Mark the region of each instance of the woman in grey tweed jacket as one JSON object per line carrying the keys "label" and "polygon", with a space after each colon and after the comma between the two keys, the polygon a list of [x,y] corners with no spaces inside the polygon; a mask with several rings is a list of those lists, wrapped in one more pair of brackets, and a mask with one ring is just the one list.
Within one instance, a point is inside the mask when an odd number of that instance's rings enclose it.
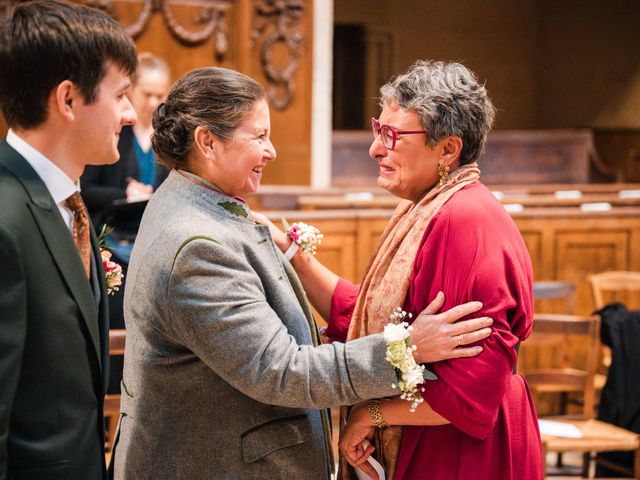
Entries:
{"label": "woman in grey tweed jacket", "polygon": [[[380,334],[345,344],[317,345],[317,331],[305,297],[295,273],[273,242],[267,226],[253,223],[248,206],[238,197],[257,190],[264,166],[276,157],[270,138],[269,112],[263,88],[247,76],[220,67],[190,71],[171,88],[167,101],[155,112],[153,146],[161,161],[174,169],[147,206],[131,257],[125,295],[126,345],[120,427],[114,454],[116,479],[138,480],[271,479],[328,479],[333,466],[326,408],[394,394],[395,371],[385,360],[386,345]],[[486,318],[451,325],[454,321],[478,309],[474,302],[439,315],[424,315],[416,321],[417,360],[424,362],[478,353],[477,348],[456,349],[455,335],[466,331],[465,344],[483,337]]]}

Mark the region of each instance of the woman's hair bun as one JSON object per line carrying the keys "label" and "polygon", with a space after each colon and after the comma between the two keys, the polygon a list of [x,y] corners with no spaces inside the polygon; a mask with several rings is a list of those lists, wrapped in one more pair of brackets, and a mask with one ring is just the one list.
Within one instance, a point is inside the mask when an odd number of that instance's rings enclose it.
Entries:
{"label": "woman's hair bun", "polygon": [[190,142],[180,114],[167,103],[161,103],[153,115],[152,124],[154,131],[152,138],[152,142],[153,148],[159,158],[160,162],[171,168],[175,168],[186,160],[186,156],[190,148]]}

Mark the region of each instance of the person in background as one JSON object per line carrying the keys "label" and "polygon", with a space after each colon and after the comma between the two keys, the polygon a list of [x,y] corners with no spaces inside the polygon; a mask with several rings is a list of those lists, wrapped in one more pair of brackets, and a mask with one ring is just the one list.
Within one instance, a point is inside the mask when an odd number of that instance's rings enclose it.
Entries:
{"label": "person in background", "polygon": [[17,4],[0,25],[0,106],[11,130],[0,144],[0,374],[0,479],[105,480],[103,403],[108,369],[108,312],[105,276],[96,237],[79,192],[79,179],[86,165],[114,164],[119,158],[117,143],[122,128],[135,122],[136,114],[126,95],[137,63],[134,41],[116,21],[95,9],[72,3],[40,1]]}
{"label": "person in background", "polygon": [[[104,212],[114,201],[126,199],[130,201],[147,199],[168,175],[168,170],[157,162],[151,146],[151,135],[153,131],[151,122],[153,111],[165,99],[170,83],[170,71],[166,61],[146,51],[138,55],[139,67],[133,79],[133,84],[129,95],[138,117],[137,124],[123,128],[118,145],[121,158],[119,162],[113,165],[88,167],[81,178],[82,194],[95,225],[100,226],[105,222]],[[127,264],[131,248],[130,243],[135,237],[139,220],[139,216],[128,221],[123,233],[117,224],[112,236],[107,238],[107,243],[119,260]],[[124,245],[118,245],[117,239],[125,239]]]}
{"label": "person in background", "polygon": [[[154,112],[153,149],[172,170],[145,210],[131,258],[125,301],[127,336],[119,429],[113,455],[116,480],[300,479],[328,480],[334,465],[326,407],[393,394],[394,369],[385,358],[387,344],[380,334],[343,344],[320,345],[312,313],[294,271],[272,242],[268,226],[253,223],[249,207],[241,198],[258,190],[264,169],[277,157],[270,139],[270,116],[264,88],[248,76],[225,68],[204,68],[190,71],[173,85],[164,104]],[[476,319],[450,324],[481,306],[474,301],[437,315],[443,296],[417,317],[412,342],[417,345],[416,356],[423,361],[477,355],[481,347],[457,348],[489,335],[490,318]]]}
{"label": "person in background", "polygon": [[[151,136],[153,132],[152,117],[155,110],[165,99],[170,85],[171,74],[168,65],[163,59],[145,51],[138,56],[139,66],[133,81],[130,98],[138,116],[138,121],[131,127],[125,129],[121,138],[121,150],[134,150],[139,170],[138,180],[143,186],[142,193],[149,193],[155,190],[168,175],[168,170],[158,163],[151,144]],[[135,190],[127,196],[135,196]]]}
{"label": "person in background", "polygon": [[[381,88],[381,118],[372,120],[373,139],[369,153],[379,168],[378,184],[402,200],[383,233],[361,285],[354,285],[332,274],[312,256],[293,252],[292,262],[314,306],[329,319],[328,338],[352,340],[381,332],[387,323],[377,313],[399,307],[415,316],[440,292],[444,292],[447,307],[473,299],[483,302],[482,314],[493,317],[492,334],[480,343],[485,348],[478,357],[441,361],[427,367],[436,377],[413,389],[417,401],[411,404],[399,396],[360,403],[350,410],[340,443],[343,458],[340,479],[356,478],[347,462],[372,474],[367,459],[371,451],[365,446],[374,442],[376,455],[394,480],[424,479],[441,480],[540,480],[543,475],[541,443],[532,395],[523,377],[514,373],[518,344],[529,336],[533,322],[532,266],[524,240],[510,216],[480,180],[479,159],[496,112],[486,90],[471,71],[459,63],[420,61]],[[291,240],[271,223],[275,242],[283,252],[290,251]]]}

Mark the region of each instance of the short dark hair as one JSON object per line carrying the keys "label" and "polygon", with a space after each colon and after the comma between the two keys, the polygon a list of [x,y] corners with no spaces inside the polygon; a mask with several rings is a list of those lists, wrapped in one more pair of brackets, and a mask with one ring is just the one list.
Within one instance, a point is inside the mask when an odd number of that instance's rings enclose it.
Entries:
{"label": "short dark hair", "polygon": [[257,101],[265,98],[264,88],[252,78],[233,70],[219,67],[208,67],[194,70],[184,75],[171,87],[166,101],[157,108],[153,115],[152,123],[154,131],[152,135],[152,144],[160,162],[170,168],[182,168],[194,143],[194,131],[199,126],[206,128],[224,142],[230,138],[234,131],[251,111]]}
{"label": "short dark hair", "polygon": [[99,84],[105,76],[110,62],[114,63],[130,76],[134,74],[137,66],[137,56],[134,41],[115,20],[98,10],[77,4],[48,0],[28,2],[16,5],[10,14],[0,25],[0,105],[9,126],[16,126],[26,129],[37,127],[47,119],[47,103],[51,91],[64,80],[69,80],[76,85],[87,103],[95,101]]}

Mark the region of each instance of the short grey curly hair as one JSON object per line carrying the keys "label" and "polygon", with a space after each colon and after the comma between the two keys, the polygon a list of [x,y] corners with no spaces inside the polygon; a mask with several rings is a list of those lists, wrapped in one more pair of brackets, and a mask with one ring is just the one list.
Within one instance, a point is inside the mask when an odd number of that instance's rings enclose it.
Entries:
{"label": "short grey curly hair", "polygon": [[449,136],[456,136],[462,139],[463,145],[460,157],[460,165],[469,164],[477,160],[484,150],[487,134],[491,130],[495,116],[495,109],[484,86],[479,83],[474,73],[460,63],[448,63],[440,61],[430,61],[420,60],[410,67],[407,72],[394,78],[380,89],[380,106],[397,103],[403,109],[417,111],[423,129],[427,131],[427,144],[433,147],[439,141]]}

